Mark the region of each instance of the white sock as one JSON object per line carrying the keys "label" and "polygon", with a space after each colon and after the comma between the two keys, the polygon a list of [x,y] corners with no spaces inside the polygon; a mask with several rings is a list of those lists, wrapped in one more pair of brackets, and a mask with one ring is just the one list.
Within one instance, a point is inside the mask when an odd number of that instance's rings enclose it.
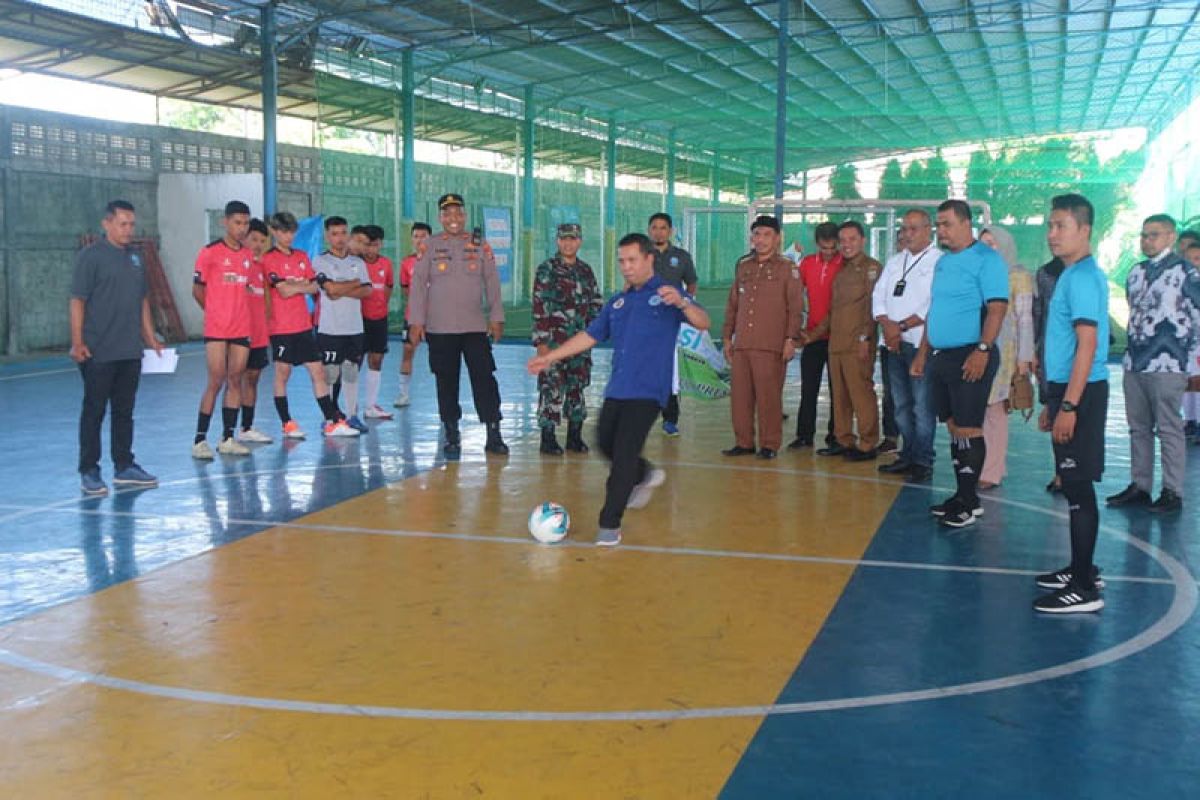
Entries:
{"label": "white sock", "polygon": [[366,405],[368,408],[377,405],[381,383],[382,375],[380,370],[367,369],[365,382],[366,390]]}
{"label": "white sock", "polygon": [[400,373],[400,387],[399,391],[401,395],[407,395],[409,392],[409,386],[411,375]]}
{"label": "white sock", "polygon": [[347,417],[352,417],[357,415],[358,401],[358,381],[349,382],[343,374],[342,385],[341,398],[345,403]]}

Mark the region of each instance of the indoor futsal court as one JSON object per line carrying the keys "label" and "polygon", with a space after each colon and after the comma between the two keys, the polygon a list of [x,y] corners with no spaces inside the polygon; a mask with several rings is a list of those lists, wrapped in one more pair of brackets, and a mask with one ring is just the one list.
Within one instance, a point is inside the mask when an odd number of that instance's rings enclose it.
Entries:
{"label": "indoor futsal court", "polygon": [[[770,464],[718,456],[728,439],[728,403],[684,399],[681,439],[651,433],[646,452],[669,476],[649,507],[626,515],[624,544],[609,551],[591,544],[607,466],[598,455],[538,456],[534,381],[522,371],[531,348],[505,344],[497,352],[510,457],[482,456],[482,428],[466,412],[463,460],[446,464],[439,453],[431,378],[418,360],[412,406],[357,440],[260,445],[251,457],[198,464],[187,457],[196,387],[203,379],[198,348],[185,349],[178,375],[145,377],[139,401],[138,461],[160,474],[160,488],[80,500],[72,473],[72,426],[79,378],[57,358],[6,366],[0,381],[0,409],[9,420],[28,419],[31,407],[44,425],[11,427],[4,466],[0,651],[3,795],[10,797],[947,797],[1170,797],[1191,795],[1199,781],[1198,740],[1195,510],[1163,522],[1143,512],[1104,511],[1097,561],[1105,569],[1107,605],[1099,615],[1051,619],[1031,613],[1034,574],[1066,558],[1065,502],[1042,491],[1050,466],[1044,435],[1014,421],[1010,478],[986,498],[982,524],[958,533],[935,526],[925,508],[949,487],[941,474],[930,487],[903,487],[867,466],[787,452]],[[539,545],[525,531],[529,510],[546,498],[563,503],[573,515],[572,535],[560,545]],[[1107,493],[1125,485],[1120,395],[1113,402]],[[598,400],[609,358],[600,350],[590,402]],[[1187,488],[1200,488],[1194,461]],[[795,374],[785,398],[795,408]]]}

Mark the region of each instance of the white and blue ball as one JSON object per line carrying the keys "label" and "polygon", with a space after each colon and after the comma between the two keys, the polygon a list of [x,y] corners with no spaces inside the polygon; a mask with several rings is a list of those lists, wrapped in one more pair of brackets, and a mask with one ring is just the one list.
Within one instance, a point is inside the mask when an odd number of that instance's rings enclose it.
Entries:
{"label": "white and blue ball", "polygon": [[530,515],[528,525],[530,534],[538,541],[542,543],[556,543],[562,541],[569,532],[570,518],[566,508],[554,502],[544,502],[535,507]]}

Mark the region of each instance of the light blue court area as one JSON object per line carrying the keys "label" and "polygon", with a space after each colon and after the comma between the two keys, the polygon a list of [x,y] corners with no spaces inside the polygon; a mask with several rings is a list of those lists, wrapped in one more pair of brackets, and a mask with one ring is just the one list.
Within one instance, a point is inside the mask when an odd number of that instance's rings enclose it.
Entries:
{"label": "light blue court area", "polygon": [[[547,467],[537,452],[535,381],[522,370],[531,348],[514,342],[496,351],[510,459],[485,459],[464,376],[464,455],[457,478],[480,492],[459,496],[464,522],[450,518],[441,533],[422,533],[416,518],[433,512],[386,501],[385,533],[447,540],[465,569],[498,557],[495,547],[526,551],[532,575],[550,576],[566,551],[574,569],[615,569],[625,559],[663,559],[664,569],[743,564],[749,569],[853,567],[848,583],[774,695],[740,705],[724,699],[674,708],[596,699],[577,686],[575,707],[519,719],[561,728],[560,743],[602,724],[674,729],[728,719],[752,719],[752,731],[733,755],[720,795],[729,798],[1037,798],[1170,798],[1195,796],[1200,786],[1200,627],[1196,619],[1200,505],[1200,446],[1191,449],[1184,515],[1171,518],[1104,510],[1097,559],[1107,580],[1103,613],[1064,618],[1034,616],[1034,574],[1068,563],[1065,501],[1043,491],[1052,469],[1047,438],[1013,415],[1008,478],[985,498],[985,516],[976,527],[954,532],[933,525],[926,508],[949,488],[944,438],[940,441],[933,488],[901,488],[860,559],[795,546],[787,530],[757,531],[751,523],[734,543],[708,530],[719,519],[754,520],[756,505],[718,509],[699,487],[719,482],[736,504],[782,479],[819,496],[834,540],[840,519],[852,520],[856,501],[894,483],[868,466],[833,465],[807,452],[785,453],[770,465],[724,460],[716,450],[730,443],[727,403],[685,400],[680,441],[652,431],[646,453],[670,475],[665,493],[620,549],[596,561],[588,539],[602,492],[603,469],[591,457]],[[0,412],[7,421],[0,504],[0,649],[32,645],[5,634],[51,610],[126,581],[153,579],[156,572],[274,527],[425,473],[443,476],[433,384],[422,350],[417,357],[411,405],[357,440],[324,441],[305,375],[293,376],[291,409],[310,436],[306,441],[258,445],[251,456],[197,463],[188,456],[204,366],[199,347],[185,346],[177,375],[144,377],[138,401],[135,449],[139,462],[162,479],[160,488],[82,500],[75,471],[79,378],[66,359],[44,359],[0,368]],[[521,540],[522,521],[487,514],[488,480],[508,463],[563,491],[563,474],[580,493],[570,549],[556,551]],[[1127,483],[1128,455],[1119,379],[1114,381],[1109,423],[1109,468],[1098,494],[1113,494]],[[395,716],[398,702],[351,708],[323,695],[320,702],[280,700],[276,707],[297,714]],[[430,725],[504,725],[509,718],[475,697],[478,714],[429,715]],[[320,531],[302,522],[295,529],[309,535],[364,533],[363,521],[326,515]],[[463,585],[462,590],[503,604],[535,584]],[[278,434],[268,378],[263,376],[256,427]],[[381,405],[395,398],[397,353],[387,359]],[[814,523],[801,508],[783,527],[806,532]],[[443,484],[432,480],[402,496],[416,503]],[[799,391],[792,369],[784,405],[793,415]],[[657,611],[679,600],[643,587]],[[544,615],[528,608],[519,630],[535,631]],[[604,753],[621,763],[620,728]],[[508,486],[509,492],[539,498],[539,488]],[[598,351],[596,371],[602,380],[609,353]],[[589,389],[589,403],[598,408],[602,381]],[[236,701],[233,691],[219,686],[208,694]],[[752,697],[748,691],[713,692],[713,697]],[[646,796],[692,796],[681,791],[647,791]],[[630,614],[621,624],[634,631],[640,619]],[[268,685],[259,696],[288,697]]]}

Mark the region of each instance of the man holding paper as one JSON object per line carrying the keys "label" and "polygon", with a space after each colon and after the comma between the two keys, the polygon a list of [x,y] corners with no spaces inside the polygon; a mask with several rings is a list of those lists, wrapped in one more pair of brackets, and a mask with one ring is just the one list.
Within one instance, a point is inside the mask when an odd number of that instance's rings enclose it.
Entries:
{"label": "man holding paper", "polygon": [[75,264],[70,304],[71,358],[78,363],[85,387],[79,428],[81,489],[85,494],[99,496],[108,492],[100,471],[101,440],[100,429],[107,407],[111,406],[111,454],[114,465],[114,484],[118,486],[156,486],[158,480],[136,464],[132,451],[134,403],[141,372],[143,345],[161,355],[162,347],[156,337],[148,300],[146,273],[139,253],[130,247],[135,229],[135,208],[123,199],[108,203],[102,225],[106,236],[80,252]]}

